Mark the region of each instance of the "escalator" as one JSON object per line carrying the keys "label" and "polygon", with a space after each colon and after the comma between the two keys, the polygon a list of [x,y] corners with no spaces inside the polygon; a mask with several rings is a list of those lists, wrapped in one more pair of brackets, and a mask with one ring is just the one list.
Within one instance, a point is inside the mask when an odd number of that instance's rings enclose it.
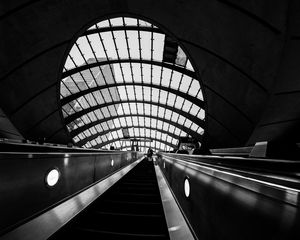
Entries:
{"label": "escalator", "polygon": [[148,240],[157,239],[169,239],[169,236],[161,200],[153,163],[144,159],[132,170],[111,188],[97,199],[87,208],[66,225],[53,235],[50,239],[96,239],[127,240],[144,239]]}

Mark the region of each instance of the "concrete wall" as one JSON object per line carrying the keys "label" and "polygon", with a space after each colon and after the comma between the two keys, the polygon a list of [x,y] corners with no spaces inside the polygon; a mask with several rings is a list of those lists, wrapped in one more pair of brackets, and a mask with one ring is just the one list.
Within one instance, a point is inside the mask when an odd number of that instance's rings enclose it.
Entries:
{"label": "concrete wall", "polygon": [[300,62],[300,1],[291,1],[289,13],[290,14],[287,20],[287,26],[286,43],[274,85],[272,90],[262,117],[251,137],[248,142],[248,144],[252,144],[258,141],[274,140],[283,141],[299,142],[300,130],[300,70],[299,66]]}
{"label": "concrete wall", "polygon": [[21,140],[25,139],[22,136],[14,126],[2,110],[0,107],[0,137],[3,138],[12,139]]}

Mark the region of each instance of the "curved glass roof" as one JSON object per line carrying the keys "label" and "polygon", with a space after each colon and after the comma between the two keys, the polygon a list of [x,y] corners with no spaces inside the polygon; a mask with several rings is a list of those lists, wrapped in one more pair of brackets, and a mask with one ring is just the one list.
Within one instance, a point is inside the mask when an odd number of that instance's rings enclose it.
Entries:
{"label": "curved glass roof", "polygon": [[113,145],[115,149],[126,150],[131,150],[131,140],[136,140],[142,152],[151,147],[156,150],[169,151],[177,147],[179,137],[192,137],[200,141],[204,131],[205,114],[202,90],[191,63],[176,41],[152,24],[136,18],[119,17],[102,21],[87,29],[75,42],[66,60],[62,76],[60,91],[60,98],[63,116],[68,129],[73,140],[76,145],[90,148],[108,149]]}

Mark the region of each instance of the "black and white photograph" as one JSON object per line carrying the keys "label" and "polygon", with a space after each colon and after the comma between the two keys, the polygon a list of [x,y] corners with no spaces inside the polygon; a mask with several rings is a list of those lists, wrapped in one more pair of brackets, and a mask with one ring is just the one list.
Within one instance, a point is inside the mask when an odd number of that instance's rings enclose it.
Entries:
{"label": "black and white photograph", "polygon": [[300,0],[0,0],[0,240],[95,240],[300,240]]}

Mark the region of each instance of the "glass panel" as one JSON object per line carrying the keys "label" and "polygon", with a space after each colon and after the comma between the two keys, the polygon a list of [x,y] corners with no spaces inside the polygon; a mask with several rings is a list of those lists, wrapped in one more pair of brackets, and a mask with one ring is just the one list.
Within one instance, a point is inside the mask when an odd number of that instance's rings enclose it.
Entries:
{"label": "glass panel", "polygon": [[125,23],[125,25],[132,26],[137,26],[137,19],[126,17],[125,19],[124,17]]}
{"label": "glass panel", "polygon": [[145,83],[150,83],[151,81],[151,65],[147,64],[143,64],[143,70],[142,68],[143,75],[143,79]]}
{"label": "glass panel", "polygon": [[145,113],[146,115],[150,115],[150,109],[151,105],[147,104],[144,104],[145,108]]}
{"label": "glass panel", "polygon": [[178,121],[179,124],[183,125],[185,118],[183,116],[179,116]]}
{"label": "glass panel", "polygon": [[189,60],[188,61],[186,67],[188,69],[192,71],[194,71],[194,70]]}
{"label": "glass panel", "polygon": [[93,59],[94,59],[94,56],[91,48],[90,47],[86,37],[80,37],[76,42],[79,48],[78,51],[79,51],[80,48],[81,53],[85,56],[83,56],[84,58],[83,57],[84,62],[83,64],[89,63],[90,62],[86,60]]}
{"label": "glass panel", "polygon": [[129,131],[129,135],[132,136],[134,135],[134,131],[133,128],[130,128]]}
{"label": "glass panel", "polygon": [[169,120],[171,119],[172,112],[171,111],[167,109],[165,112],[165,118]]}
{"label": "glass panel", "polygon": [[158,108],[156,105],[151,105],[152,110],[151,108],[152,112],[152,115],[157,112]]}
{"label": "glass panel", "polygon": [[177,97],[177,99],[175,103],[175,107],[179,109],[183,108],[182,107],[182,106],[184,99],[181,97]]}
{"label": "glass panel", "polygon": [[128,95],[128,99],[131,100],[135,100],[135,92],[136,92],[133,86],[126,86],[127,93]]}
{"label": "glass panel", "polygon": [[166,104],[167,100],[167,92],[165,91],[161,91],[160,94],[160,99],[159,97],[160,103],[165,104]]}
{"label": "glass panel", "polygon": [[198,127],[197,126],[195,123],[192,123],[191,128],[193,131],[196,131]]}
{"label": "glass panel", "polygon": [[156,119],[152,119],[152,127],[156,127],[157,123],[157,120]]}
{"label": "glass panel", "polygon": [[135,136],[139,136],[139,132],[137,128],[134,128],[134,132]]}
{"label": "glass panel", "polygon": [[193,80],[193,81],[189,90],[189,94],[193,96],[197,96],[195,95],[197,94],[199,89],[200,89],[199,81],[197,80]]}
{"label": "glass panel", "polygon": [[117,142],[116,143],[116,147],[119,148],[121,147],[121,145],[119,141]]}
{"label": "glass panel", "polygon": [[[112,69],[112,70],[114,74],[114,78],[112,78],[111,79],[111,80],[106,82],[109,83],[107,84],[115,82],[119,83],[124,82],[124,80],[121,70],[121,66],[124,66],[121,64],[110,64],[111,68],[109,66],[106,66],[107,70],[105,72],[109,71],[111,74],[111,70],[109,69]],[[116,80],[114,81],[113,79],[114,79]],[[106,76],[105,78],[107,79]],[[104,71],[103,72],[104,74]]]}
{"label": "glass panel", "polygon": [[133,120],[133,124],[136,126],[140,126],[138,124],[138,117],[133,117],[132,120]]}
{"label": "glass panel", "polygon": [[190,127],[192,123],[189,119],[186,119],[185,123],[184,124],[185,127],[190,128]]}
{"label": "glass panel", "polygon": [[110,22],[112,26],[122,26],[123,25],[123,21],[121,17],[117,17],[119,18],[114,18],[110,19]]}
{"label": "glass panel", "polygon": [[137,103],[138,111],[139,114],[143,115],[144,113],[143,108],[143,104],[141,103]]}
{"label": "glass panel", "polygon": [[160,83],[161,74],[161,70],[162,68],[158,66],[155,66],[154,64],[153,69],[152,75],[153,73],[152,79],[152,83],[155,85],[159,85]]}
{"label": "glass panel", "polygon": [[151,32],[142,32],[144,31],[140,32],[141,40],[141,45],[142,59],[149,59],[150,61],[151,57]]}
{"label": "glass panel", "polygon": [[126,90],[125,86],[119,86],[117,87],[120,99],[121,100],[127,100],[126,91]]}
{"label": "glass panel", "polygon": [[171,82],[172,80],[171,84],[171,88],[176,89],[180,88],[179,87],[180,82],[181,80],[182,74],[181,74],[178,72],[174,71],[172,77]]}
{"label": "glass panel", "polygon": [[203,94],[201,89],[198,94],[197,98],[203,101]]}
{"label": "glass panel", "polygon": [[197,131],[200,135],[203,135],[204,133],[204,131],[200,126]]}
{"label": "glass panel", "polygon": [[139,117],[138,116],[139,123],[141,127],[144,127],[145,125],[145,118]]}
{"label": "glass panel", "polygon": [[144,90],[144,100],[148,101],[149,103],[151,99],[150,100],[150,96],[151,92],[149,87],[145,87],[143,88]]}
{"label": "glass panel", "polygon": [[94,115],[98,118],[96,119],[102,119],[104,117],[101,111],[99,110],[101,109],[98,109],[94,111]]}
{"label": "glass panel", "polygon": [[160,120],[157,121],[158,128],[162,129],[163,122]]}
{"label": "glass panel", "polygon": [[153,45],[153,59],[157,61],[162,61],[163,53],[164,44],[165,36],[164,34],[154,33],[153,34],[153,40],[154,38]]}
{"label": "glass panel", "polygon": [[150,121],[149,117],[148,119],[147,117],[145,120],[145,125],[146,127],[150,127],[151,126]]}
{"label": "glass panel", "polygon": [[102,21],[98,23],[97,24],[97,25],[99,28],[104,27],[109,27],[109,23],[108,20],[103,20],[105,21]]}
{"label": "glass panel", "polygon": [[174,112],[173,111],[172,120],[173,122],[177,122],[178,120],[179,114]]}
{"label": "glass panel", "polygon": [[200,109],[197,105],[193,104],[191,110],[190,109],[190,114],[196,116],[197,114]]}
{"label": "glass panel", "polygon": [[203,109],[201,109],[198,114],[197,117],[201,119],[202,120],[204,120],[205,116],[205,113]]}
{"label": "glass panel", "polygon": [[192,81],[192,78],[189,77],[185,75],[184,74],[182,80],[179,90],[180,88],[180,91],[187,93]]}
{"label": "glass panel", "polygon": [[135,103],[129,103],[129,106],[132,114],[137,114],[137,110],[136,105]]}
{"label": "glass panel", "polygon": [[157,132],[157,139],[161,139],[161,134],[162,136],[161,132]]}
{"label": "glass panel", "polygon": [[118,128],[121,127],[121,126],[119,121],[115,119],[114,121],[114,125]]}
{"label": "glass panel", "polygon": [[138,83],[142,82],[141,73],[141,67],[140,67],[141,65],[137,63],[132,63],[132,68],[134,77],[133,78],[133,82],[140,82]]}
{"label": "glass panel", "polygon": [[103,41],[104,46],[106,50],[108,57],[110,60],[117,59],[117,54],[113,40],[111,32],[104,32],[100,33],[100,34]]}
{"label": "glass panel", "polygon": [[128,118],[128,122],[127,120],[128,126],[133,126],[133,119],[131,118],[132,117]]}
{"label": "glass panel", "polygon": [[169,85],[169,83],[171,79],[171,72],[173,71],[167,68],[163,68],[162,76],[162,80],[161,85],[168,87]]}
{"label": "glass panel", "polygon": [[83,65],[85,62],[77,46],[74,44],[69,54],[70,57],[73,63],[77,66]]}
{"label": "glass panel", "polygon": [[[92,68],[77,73],[63,79],[61,83],[61,98],[89,88],[96,88],[105,84],[126,83],[126,86],[117,86],[94,91],[64,105],[62,109],[64,117],[94,106],[104,105],[106,103],[121,102],[115,105],[108,105],[90,112],[75,120],[67,126],[70,131],[89,123],[99,121],[100,119],[114,117],[113,120],[97,125],[74,137],[74,141],[78,142],[93,134],[98,134],[111,128],[111,133],[96,138],[85,144],[86,147],[96,146],[103,142],[105,147],[115,146],[119,148],[121,144],[118,140],[111,144],[105,144],[108,139],[112,140],[122,136],[122,131],[114,129],[135,125],[135,130],[131,131],[137,136],[145,136],[146,130],[142,127],[160,128],[175,134],[183,136],[187,134],[174,126],[156,119],[132,116],[124,118],[123,115],[149,115],[176,122],[203,134],[203,129],[198,126],[190,120],[168,109],[154,105],[155,102],[180,109],[203,120],[205,119],[205,112],[197,106],[177,95],[154,87],[133,85],[127,85],[133,83],[139,83],[152,84],[157,87],[161,85],[189,94],[203,100],[202,92],[198,81],[171,69],[144,63],[116,63],[109,65],[95,66],[95,63],[111,60],[124,59],[124,60],[139,59],[151,60],[152,53],[154,61],[162,62],[165,35],[146,31],[125,30],[117,30],[113,32],[104,32],[80,37],[72,48],[66,61],[64,69],[72,69],[85,64],[94,64]],[[111,27],[123,26],[125,20],[125,26],[137,26],[138,22],[136,18],[120,17],[110,19]],[[186,61],[186,55],[180,47],[177,55],[176,64],[193,71],[190,61]],[[153,130],[146,132],[153,138],[159,136],[175,145],[176,140],[171,137]],[[172,148],[156,141],[140,144],[141,149],[145,146],[166,149]],[[110,27],[109,21],[105,20],[89,29]],[[150,23],[140,20],[139,25],[145,27],[153,27]],[[129,103],[123,101],[136,101],[148,101],[153,104]],[[126,39],[126,34],[128,38],[128,46]],[[130,150],[130,142],[128,146]]]}
{"label": "glass panel", "polygon": [[172,93],[169,93],[167,105],[172,106],[173,106],[176,100],[176,95]]}
{"label": "glass panel", "polygon": [[160,107],[158,108],[159,112],[158,113],[160,117],[163,117],[164,113],[164,108]]}
{"label": "glass panel", "polygon": [[130,57],[134,59],[140,59],[139,46],[138,36],[138,32],[136,31],[126,31],[127,33],[128,40],[130,52]]}

